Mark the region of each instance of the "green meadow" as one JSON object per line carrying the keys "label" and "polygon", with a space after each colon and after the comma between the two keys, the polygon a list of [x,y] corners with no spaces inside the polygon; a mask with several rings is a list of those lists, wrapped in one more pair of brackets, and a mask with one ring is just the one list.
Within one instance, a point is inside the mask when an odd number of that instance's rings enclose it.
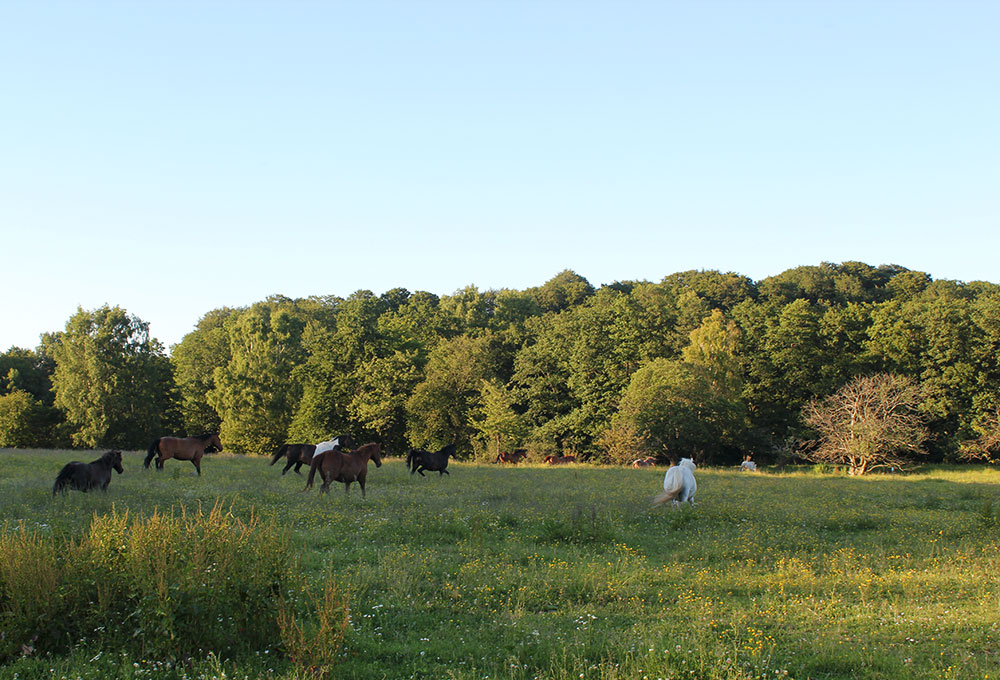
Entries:
{"label": "green meadow", "polygon": [[[815,471],[741,473],[734,469],[699,469],[695,508],[650,508],[665,470],[578,466],[556,468],[452,463],[449,476],[411,476],[399,458],[369,470],[367,499],[357,489],[302,493],[305,479],[263,459],[218,454],[205,457],[200,478],[189,463],[167,460],[163,472],[142,469],[142,453],[128,451],[106,494],[73,492],[52,498],[52,482],[65,461],[95,459],[100,452],[0,450],[0,527],[3,533],[0,591],[2,678],[402,678],[493,679],[996,678],[1000,670],[1000,471],[984,468],[926,468],[907,474],[854,478]],[[70,600],[95,611],[68,611]]]}

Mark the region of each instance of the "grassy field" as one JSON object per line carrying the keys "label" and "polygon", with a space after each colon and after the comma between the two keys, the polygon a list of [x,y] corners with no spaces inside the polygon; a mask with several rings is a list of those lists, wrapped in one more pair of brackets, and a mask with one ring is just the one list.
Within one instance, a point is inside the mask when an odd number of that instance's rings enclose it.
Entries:
{"label": "grassy field", "polygon": [[[50,491],[57,471],[67,460],[93,460],[95,452],[1,450],[0,455],[0,524],[6,534],[23,527],[40,537],[78,538],[96,518],[127,511],[133,519],[220,506],[235,517],[271,523],[287,536],[299,564],[282,585],[291,598],[316,593],[331,572],[350,605],[349,626],[331,678],[561,679],[732,678],[996,678],[1000,671],[1000,472],[990,469],[930,469],[907,475],[849,478],[806,471],[750,474],[718,469],[698,470],[698,504],[693,510],[650,509],[649,501],[660,488],[663,471],[572,466],[507,468],[453,462],[450,476],[411,477],[398,458],[370,470],[367,498],[335,488],[331,494],[300,493],[305,479],[259,459],[214,455],[204,459],[200,478],[189,463],[167,461],[163,472],[142,469],[140,452],[125,453],[125,475],[115,475],[107,494],[75,492],[53,499]],[[291,663],[277,638],[272,645],[229,658],[206,652],[192,659],[153,658],[87,645],[63,656],[29,653],[0,667],[3,678],[306,678],[315,674]]]}

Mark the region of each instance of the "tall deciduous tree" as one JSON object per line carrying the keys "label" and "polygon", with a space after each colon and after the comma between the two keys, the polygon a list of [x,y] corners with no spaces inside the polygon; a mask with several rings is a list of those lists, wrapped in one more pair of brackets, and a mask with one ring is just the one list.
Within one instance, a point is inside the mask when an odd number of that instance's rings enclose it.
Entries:
{"label": "tall deciduous tree", "polygon": [[424,380],[416,386],[406,405],[408,420],[407,435],[411,444],[421,447],[437,447],[454,442],[462,453],[469,451],[473,429],[469,422],[469,413],[478,401],[482,381],[493,377],[489,336],[472,338],[464,335],[441,343],[431,352],[425,371]]}
{"label": "tall deciduous tree", "polygon": [[921,400],[921,386],[908,378],[885,373],[869,376],[859,376],[825,399],[810,401],[803,410],[803,417],[807,425],[820,433],[816,447],[804,453],[811,461],[849,465],[850,474],[862,475],[875,468],[888,467],[901,467],[911,461],[912,455],[925,453],[923,446],[928,434],[925,424],[925,416],[917,410]]}
{"label": "tall deciduous tree", "polygon": [[523,416],[517,412],[515,397],[508,388],[494,380],[484,380],[481,387],[479,402],[469,416],[469,423],[480,435],[485,445],[485,452],[490,456],[498,455],[503,447],[518,448],[525,437],[527,430]]}
{"label": "tall deciduous tree", "polygon": [[215,387],[215,370],[228,364],[231,356],[229,338],[223,324],[235,312],[227,307],[206,313],[199,321],[194,331],[187,334],[178,345],[173,347],[171,361],[174,365],[177,385],[180,396],[185,432],[193,434],[211,431],[219,432],[222,418],[209,403],[208,395]]}
{"label": "tall deciduous tree", "polygon": [[90,447],[140,448],[176,422],[172,370],[159,341],[150,337],[147,323],[120,308],[105,306],[92,311],[80,309],[69,320],[51,349],[55,364],[53,379],[56,406],[64,412],[71,429],[71,437],[74,445]]}
{"label": "tall deciduous tree", "polygon": [[231,357],[229,363],[215,370],[215,387],[209,394],[208,402],[221,417],[221,438],[227,450],[250,453],[269,453],[285,440],[292,414],[293,405],[298,402],[302,388],[292,379],[292,369],[303,361],[302,336],[305,320],[293,301],[283,298],[274,298],[232,315],[224,324],[228,338]]}

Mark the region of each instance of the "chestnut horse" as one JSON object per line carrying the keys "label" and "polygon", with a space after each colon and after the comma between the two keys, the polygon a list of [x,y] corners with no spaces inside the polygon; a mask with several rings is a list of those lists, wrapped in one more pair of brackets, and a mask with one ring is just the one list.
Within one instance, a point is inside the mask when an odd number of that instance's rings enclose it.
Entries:
{"label": "chestnut horse", "polygon": [[214,433],[206,433],[201,435],[182,438],[166,436],[153,441],[149,448],[143,467],[148,468],[152,458],[156,456],[155,467],[159,470],[163,470],[163,461],[170,458],[191,461],[200,477],[200,461],[210,447],[213,451],[222,451],[222,444],[218,434]]}
{"label": "chestnut horse", "polygon": [[555,455],[545,456],[544,463],[551,465],[555,465],[572,463],[576,462],[576,457],[572,455],[559,456]]}
{"label": "chestnut horse", "polygon": [[646,457],[648,458],[634,460],[631,464],[631,468],[635,468],[654,467],[656,463],[656,459],[653,457]]}
{"label": "chestnut horse", "polygon": [[66,493],[67,487],[85,492],[89,490],[98,488],[106,492],[112,476],[112,469],[122,475],[123,471],[121,451],[113,450],[102,455],[99,459],[89,463],[85,463],[74,461],[65,465],[58,474],[53,489],[53,497],[59,492]]}
{"label": "chestnut horse", "polygon": [[499,452],[497,457],[494,463],[507,463],[516,464],[523,461],[527,458],[527,450],[523,449],[517,449],[512,452]]}
{"label": "chestnut horse", "polygon": [[335,481],[345,483],[345,495],[349,490],[351,483],[357,481],[361,489],[362,497],[365,497],[365,488],[368,460],[373,459],[377,468],[382,466],[381,450],[382,444],[378,443],[368,443],[352,451],[348,452],[339,449],[335,449],[314,455],[304,491],[312,488],[314,476],[318,470],[323,480],[321,491],[328,492],[330,484]]}

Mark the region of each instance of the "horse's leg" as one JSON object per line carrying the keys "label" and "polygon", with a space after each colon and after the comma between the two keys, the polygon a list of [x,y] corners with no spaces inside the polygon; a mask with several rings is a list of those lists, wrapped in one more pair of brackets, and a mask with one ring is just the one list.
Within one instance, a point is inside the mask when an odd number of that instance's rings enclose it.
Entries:
{"label": "horse's leg", "polygon": [[417,471],[421,476],[425,476],[423,472],[424,467],[419,467],[417,470]]}
{"label": "horse's leg", "polygon": [[361,489],[362,496],[364,499],[366,495],[365,488],[365,481],[366,477],[364,476],[359,476],[358,481],[359,485]]}
{"label": "horse's leg", "polygon": [[293,458],[289,458],[287,463],[283,469],[281,474],[283,475],[287,473],[289,469],[291,469],[294,464],[295,467],[295,471],[298,472],[298,469],[301,464],[294,459]]}
{"label": "horse's leg", "polygon": [[164,460],[162,456],[158,455],[155,460],[155,465],[156,469],[162,471],[164,466]]}
{"label": "horse's leg", "polygon": [[191,461],[195,467],[198,475],[199,476],[201,475],[200,466],[200,459],[201,457],[196,455],[195,457],[191,459]]}
{"label": "horse's leg", "polygon": [[450,476],[450,473],[446,470],[448,469],[443,468],[440,472],[440,476],[447,474]]}

